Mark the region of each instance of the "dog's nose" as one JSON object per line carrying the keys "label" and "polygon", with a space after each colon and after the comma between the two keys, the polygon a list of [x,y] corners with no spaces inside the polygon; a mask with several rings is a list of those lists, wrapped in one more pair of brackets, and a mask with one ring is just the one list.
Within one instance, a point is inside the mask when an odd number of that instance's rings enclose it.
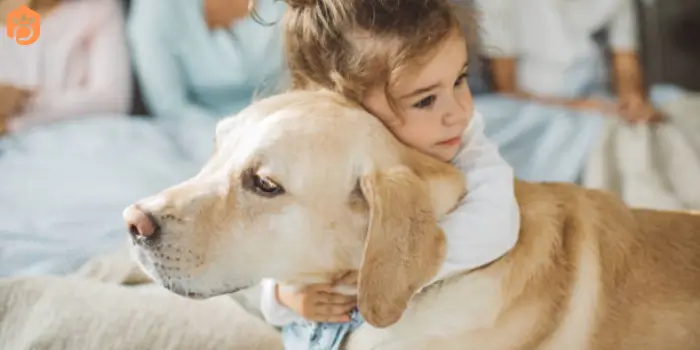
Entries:
{"label": "dog's nose", "polygon": [[141,209],[137,206],[131,205],[122,214],[130,234],[133,238],[141,237],[153,239],[159,230],[158,224],[153,216],[149,213]]}

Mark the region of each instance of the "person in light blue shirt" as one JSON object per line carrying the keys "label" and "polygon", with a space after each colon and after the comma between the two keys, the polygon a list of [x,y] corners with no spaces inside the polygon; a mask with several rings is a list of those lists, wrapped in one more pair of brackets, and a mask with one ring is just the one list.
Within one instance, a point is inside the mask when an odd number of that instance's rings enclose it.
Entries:
{"label": "person in light blue shirt", "polygon": [[279,87],[284,65],[283,45],[278,26],[285,9],[284,2],[272,0],[133,0],[127,29],[135,68],[145,102],[152,115],[163,124],[180,145],[184,152],[196,162],[203,162],[211,153],[215,124],[220,118],[235,114],[250,103],[254,97],[270,93]]}

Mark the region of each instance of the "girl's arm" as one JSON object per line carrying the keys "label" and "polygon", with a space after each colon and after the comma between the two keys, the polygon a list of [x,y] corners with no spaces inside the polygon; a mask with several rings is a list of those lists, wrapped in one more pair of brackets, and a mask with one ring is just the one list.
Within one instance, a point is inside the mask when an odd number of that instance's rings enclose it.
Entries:
{"label": "girl's arm", "polygon": [[[124,29],[124,18],[120,5],[116,0],[103,1],[106,8],[101,13],[105,14],[104,19],[94,27],[95,33],[89,33],[90,38],[87,63],[89,62],[87,81],[84,87],[68,90],[51,90],[40,87],[23,113],[13,118],[11,129],[21,129],[39,123],[67,118],[76,118],[85,117],[99,113],[128,114],[131,102],[131,76],[128,52],[125,40]],[[62,67],[52,67],[57,70]]]}
{"label": "girl's arm", "polygon": [[293,322],[301,317],[298,316],[290,309],[280,304],[278,300],[278,284],[275,280],[269,279],[264,279],[261,284],[262,291],[261,298],[261,312],[265,320],[271,325],[281,327]]}
{"label": "girl's arm", "polygon": [[513,248],[518,239],[520,222],[519,208],[514,193],[514,177],[512,169],[499,154],[497,147],[488,140],[483,133],[484,125],[483,117],[477,112],[463,138],[463,148],[452,163],[463,172],[467,186],[467,194],[457,208],[440,221],[440,225],[445,233],[447,241],[446,259],[438,273],[431,283],[461,272],[468,271],[489,263],[501,257]]}
{"label": "girl's arm", "polygon": [[132,4],[132,9],[128,27],[128,33],[133,61],[146,105],[153,115],[163,120],[174,135],[193,152],[193,156],[198,159],[205,159],[209,155],[216,123],[220,116],[196,104],[188,98],[186,83],[174,52],[174,48],[177,38],[170,35],[177,32],[177,18],[172,14],[170,1],[160,0],[135,0]]}

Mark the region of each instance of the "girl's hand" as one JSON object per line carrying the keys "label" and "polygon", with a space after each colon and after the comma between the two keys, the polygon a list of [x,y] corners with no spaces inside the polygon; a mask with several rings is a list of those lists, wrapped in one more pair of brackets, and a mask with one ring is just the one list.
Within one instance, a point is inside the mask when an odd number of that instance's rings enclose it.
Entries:
{"label": "girl's hand", "polygon": [[279,303],[289,308],[307,320],[315,322],[342,323],[350,321],[350,312],[355,308],[357,303],[356,296],[349,296],[335,292],[333,288],[338,285],[356,285],[357,275],[353,273],[332,284],[317,284],[308,286],[301,290],[289,292],[285,292],[278,287],[276,293]]}

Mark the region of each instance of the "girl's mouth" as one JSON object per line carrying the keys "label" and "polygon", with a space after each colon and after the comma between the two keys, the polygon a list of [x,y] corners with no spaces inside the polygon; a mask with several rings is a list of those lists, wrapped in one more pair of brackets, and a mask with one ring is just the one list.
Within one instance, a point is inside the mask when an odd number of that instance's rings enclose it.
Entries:
{"label": "girl's mouth", "polygon": [[452,146],[459,145],[461,142],[461,137],[456,137],[454,138],[453,138],[439,142],[437,145],[446,146]]}

